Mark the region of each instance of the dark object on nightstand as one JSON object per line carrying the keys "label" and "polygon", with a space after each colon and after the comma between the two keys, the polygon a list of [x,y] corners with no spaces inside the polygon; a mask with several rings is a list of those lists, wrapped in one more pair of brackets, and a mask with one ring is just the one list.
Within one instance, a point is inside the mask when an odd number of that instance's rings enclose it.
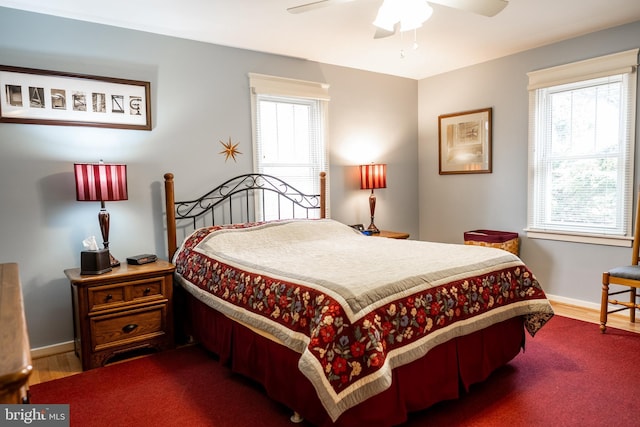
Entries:
{"label": "dark object on nightstand", "polygon": [[155,262],[157,261],[157,256],[154,254],[140,254],[142,255],[138,255],[132,256],[127,258],[127,263],[133,265],[140,265]]}
{"label": "dark object on nightstand", "polygon": [[109,249],[101,249],[103,250],[89,251],[81,251],[81,269],[80,273],[83,275],[98,275],[109,272],[112,270],[109,253]]}

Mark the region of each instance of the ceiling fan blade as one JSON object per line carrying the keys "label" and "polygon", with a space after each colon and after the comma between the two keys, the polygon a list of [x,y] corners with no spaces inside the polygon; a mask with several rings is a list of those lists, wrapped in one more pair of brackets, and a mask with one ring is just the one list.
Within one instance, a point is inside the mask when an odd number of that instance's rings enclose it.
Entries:
{"label": "ceiling fan blade", "polygon": [[389,31],[381,28],[376,27],[376,30],[374,35],[374,39],[380,39],[392,36],[396,33],[397,28],[397,24],[393,31]]}
{"label": "ceiling fan blade", "polygon": [[508,4],[508,0],[428,0],[429,3],[437,4],[452,8],[463,10],[490,17],[494,16],[505,8]]}
{"label": "ceiling fan blade", "polygon": [[298,6],[287,8],[288,12],[293,14],[302,13],[329,6],[336,4],[351,2],[356,0],[320,0]]}

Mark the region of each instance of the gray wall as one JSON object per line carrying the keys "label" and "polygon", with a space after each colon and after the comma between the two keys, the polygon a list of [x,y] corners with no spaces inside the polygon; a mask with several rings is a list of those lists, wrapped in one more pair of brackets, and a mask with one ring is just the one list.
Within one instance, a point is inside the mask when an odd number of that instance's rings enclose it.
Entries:
{"label": "gray wall", "polygon": [[[521,237],[521,257],[532,269],[548,293],[586,305],[599,306],[602,272],[614,266],[629,263],[631,254],[631,249],[598,245],[561,242],[527,238],[524,230],[527,219],[527,175],[528,113],[527,72],[562,64],[640,47],[640,21],[631,24],[595,33],[419,81],[419,182],[420,204],[420,239],[427,240],[462,243],[464,231],[484,228],[519,232]],[[438,115],[487,107],[493,107],[493,174],[438,175]],[[636,149],[636,170],[639,165],[640,150]],[[636,140],[640,134],[636,130]]]}
{"label": "gray wall", "polygon": [[[388,188],[377,191],[376,223],[379,227],[418,235],[418,163],[418,126],[417,122],[418,88],[417,81],[296,59],[184,40],[0,8],[0,64],[149,81],[152,88],[153,131],[144,131],[0,123],[0,262],[19,262],[32,348],[67,342],[73,339],[70,291],[63,270],[78,266],[82,239],[93,234],[101,241],[97,220],[99,203],[76,202],[72,169],[73,162],[120,162],[128,164],[129,200],[106,204],[111,216],[110,246],[114,255],[122,261],[130,254],[153,252],[166,259],[162,177],[165,172],[175,173],[177,198],[191,198],[230,177],[252,171],[250,102],[247,73],[252,72],[330,83],[329,123],[331,206],[331,217],[346,223],[368,222],[368,193],[359,189],[356,165],[373,161],[388,163]],[[240,143],[238,161],[225,161],[219,141],[229,139]]]}

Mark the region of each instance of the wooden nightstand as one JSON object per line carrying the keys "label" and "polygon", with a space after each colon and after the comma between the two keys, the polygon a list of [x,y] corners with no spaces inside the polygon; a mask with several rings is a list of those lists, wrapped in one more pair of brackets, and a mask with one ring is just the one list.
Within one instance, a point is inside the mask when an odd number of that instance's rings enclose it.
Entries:
{"label": "wooden nightstand", "polygon": [[380,230],[380,233],[372,234],[372,236],[383,237],[397,239],[408,239],[410,235],[409,233],[390,231],[384,230]]}
{"label": "wooden nightstand", "polygon": [[76,355],[81,359],[83,371],[102,366],[115,356],[119,356],[130,351],[148,348],[162,350],[174,347],[174,336],[172,302],[174,265],[165,261],[159,260],[152,263],[141,265],[133,265],[123,264],[108,273],[97,275],[81,275],[79,268],[65,270],[66,275],[70,281],[74,316],[74,343]]}

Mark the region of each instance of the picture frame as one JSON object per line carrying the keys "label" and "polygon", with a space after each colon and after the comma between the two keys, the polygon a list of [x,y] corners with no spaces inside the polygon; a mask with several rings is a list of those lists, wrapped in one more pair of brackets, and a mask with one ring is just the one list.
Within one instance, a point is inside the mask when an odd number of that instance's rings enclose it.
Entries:
{"label": "picture frame", "polygon": [[459,174],[492,173],[492,107],[468,111],[440,115],[438,127],[439,136],[438,140],[439,146],[439,174]]}
{"label": "picture frame", "polygon": [[85,126],[139,130],[151,130],[150,82],[70,73],[0,65],[0,123],[14,123],[71,126]]}

